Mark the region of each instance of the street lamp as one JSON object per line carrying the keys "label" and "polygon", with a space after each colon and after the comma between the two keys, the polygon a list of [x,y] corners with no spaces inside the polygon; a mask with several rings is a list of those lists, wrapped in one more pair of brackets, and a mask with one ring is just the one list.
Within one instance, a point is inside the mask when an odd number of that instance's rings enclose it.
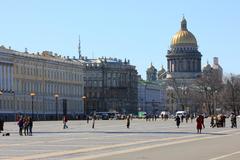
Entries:
{"label": "street lamp", "polygon": [[188,90],[186,89],[189,89],[185,86],[181,86],[180,88],[182,92],[182,94],[180,98],[180,102],[182,107],[182,111],[185,111],[185,107],[187,104],[187,98],[186,100],[187,96],[186,98]]}
{"label": "street lamp", "polygon": [[31,112],[32,116],[32,121],[34,119],[33,114],[33,102],[34,96],[36,96],[35,92],[31,92],[30,95],[32,99],[32,114]]}
{"label": "street lamp", "polygon": [[84,114],[86,114],[86,101],[87,97],[86,96],[82,96],[82,98],[84,102]]}
{"label": "street lamp", "polygon": [[54,94],[55,99],[55,103],[56,107],[55,105],[56,109],[56,120],[58,120],[58,99],[59,95],[58,94]]}
{"label": "street lamp", "polygon": [[[217,101],[218,91],[216,89],[213,94],[214,94],[214,98],[213,96],[214,100],[213,99],[214,103],[213,114],[215,114],[215,112],[217,109]],[[219,109],[218,108],[218,110],[219,110]]]}
{"label": "street lamp", "polygon": [[155,106],[154,101],[156,100],[152,99],[152,113],[155,114]]}

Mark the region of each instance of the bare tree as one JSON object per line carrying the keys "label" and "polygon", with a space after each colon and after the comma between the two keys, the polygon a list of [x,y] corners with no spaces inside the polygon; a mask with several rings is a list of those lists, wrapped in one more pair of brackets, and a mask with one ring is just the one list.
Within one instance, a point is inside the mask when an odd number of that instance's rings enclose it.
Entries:
{"label": "bare tree", "polygon": [[177,109],[185,110],[188,105],[189,93],[190,93],[189,91],[189,87],[187,82],[183,80],[177,80],[173,78],[171,79],[169,79],[168,82],[169,90],[167,91],[171,92],[167,95],[171,96],[170,99],[175,101],[177,106]]}
{"label": "bare tree", "polygon": [[195,91],[199,93],[198,96],[200,95],[202,97],[198,97],[202,100],[203,104],[202,105],[207,107],[208,114],[211,115],[215,114],[215,110],[217,105],[217,100],[220,93],[223,87],[222,81],[220,81],[218,75],[213,71],[208,71],[210,72],[203,73],[203,75],[196,80],[196,87]]}
{"label": "bare tree", "polygon": [[226,77],[225,82],[223,94],[222,99],[224,100],[223,104],[226,110],[230,110],[236,114],[240,114],[240,76],[236,76],[232,74],[231,73],[230,77]]}

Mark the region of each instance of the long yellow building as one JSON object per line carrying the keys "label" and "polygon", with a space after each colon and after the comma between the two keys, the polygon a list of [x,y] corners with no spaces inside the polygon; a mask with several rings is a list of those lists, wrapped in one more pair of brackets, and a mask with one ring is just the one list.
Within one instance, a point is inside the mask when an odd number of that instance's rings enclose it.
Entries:
{"label": "long yellow building", "polygon": [[83,102],[82,97],[84,94],[83,73],[84,67],[82,63],[80,63],[78,59],[62,57],[51,52],[45,51],[41,53],[36,53],[20,52],[5,48],[3,45],[0,49],[0,115],[9,120],[16,118],[16,115],[34,115],[34,119],[52,119],[59,118],[63,115],[67,114],[70,116],[75,116],[83,112]]}

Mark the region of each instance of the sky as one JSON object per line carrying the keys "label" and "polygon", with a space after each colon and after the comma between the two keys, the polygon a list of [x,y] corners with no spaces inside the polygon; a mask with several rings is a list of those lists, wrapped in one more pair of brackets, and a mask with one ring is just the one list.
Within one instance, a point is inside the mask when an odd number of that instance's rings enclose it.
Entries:
{"label": "sky", "polygon": [[136,66],[139,74],[145,79],[146,75],[146,70],[149,66],[151,62],[159,70],[162,64],[166,68],[167,61],[166,58],[167,51],[170,47],[171,38],[180,28],[180,22],[184,14],[188,24],[188,28],[195,36],[198,42],[199,50],[202,54],[202,66],[206,65],[208,60],[211,65],[213,62],[213,57],[219,57],[219,62],[225,73],[239,74],[240,49],[237,47],[240,46],[240,1],[235,0],[203,0],[199,1],[187,0],[100,0],[6,0],[0,0],[0,13],[1,17],[0,26],[0,44],[18,51],[24,51],[27,47],[29,52],[41,52],[46,50],[63,55],[63,56],[78,57],[78,39],[80,34],[82,55],[90,58],[105,57],[111,57],[121,59],[129,59],[131,64]]}

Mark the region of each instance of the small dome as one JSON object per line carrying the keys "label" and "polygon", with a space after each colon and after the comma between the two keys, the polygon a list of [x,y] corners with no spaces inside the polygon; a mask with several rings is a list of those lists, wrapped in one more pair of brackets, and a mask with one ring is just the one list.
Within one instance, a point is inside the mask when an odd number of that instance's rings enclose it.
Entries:
{"label": "small dome", "polygon": [[183,17],[182,21],[181,22],[181,30],[175,34],[172,38],[171,42],[171,46],[177,46],[186,45],[190,45],[196,47],[197,47],[197,41],[194,35],[189,31],[188,32],[187,26],[187,22],[185,18]]}
{"label": "small dome", "polygon": [[149,67],[147,69],[147,73],[150,73],[157,72],[157,70],[152,64],[152,62]]}
{"label": "small dome", "polygon": [[164,73],[166,71],[163,66],[164,65],[162,65],[159,71],[159,73]]}
{"label": "small dome", "polygon": [[203,71],[209,71],[213,68],[211,66],[207,61],[207,66],[206,64],[203,68]]}
{"label": "small dome", "polygon": [[151,61],[150,67],[149,65],[148,70],[156,69],[153,65]]}

